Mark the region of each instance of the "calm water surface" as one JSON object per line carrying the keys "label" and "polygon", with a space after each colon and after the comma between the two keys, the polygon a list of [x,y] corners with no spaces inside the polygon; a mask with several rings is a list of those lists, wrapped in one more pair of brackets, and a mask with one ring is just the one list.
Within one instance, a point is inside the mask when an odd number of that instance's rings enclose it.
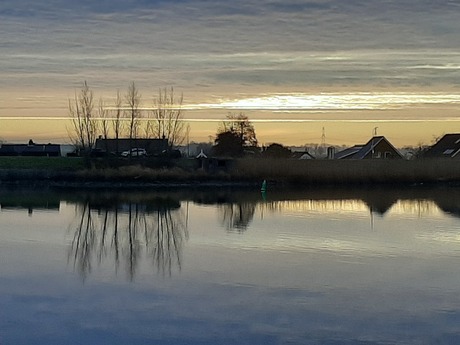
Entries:
{"label": "calm water surface", "polygon": [[425,188],[398,190],[324,190],[249,192],[227,190],[171,192],[71,192],[44,190],[5,189],[0,191],[0,344],[338,344],[459,344],[460,338],[460,189]]}

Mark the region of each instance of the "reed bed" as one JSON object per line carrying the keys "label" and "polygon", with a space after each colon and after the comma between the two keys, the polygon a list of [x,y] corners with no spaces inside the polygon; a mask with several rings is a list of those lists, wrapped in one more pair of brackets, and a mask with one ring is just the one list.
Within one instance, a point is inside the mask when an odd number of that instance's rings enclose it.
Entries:
{"label": "reed bed", "polygon": [[205,170],[196,168],[192,169],[188,166],[178,166],[166,168],[151,168],[140,165],[132,165],[116,167],[101,167],[83,168],[81,163],[73,162],[73,169],[62,163],[55,166],[51,165],[41,168],[42,161],[35,161],[26,168],[21,165],[14,168],[0,165],[0,182],[17,181],[50,181],[54,183],[73,182],[77,183],[98,182],[123,184],[127,186],[132,184],[153,183],[180,184],[202,183],[233,184],[238,183],[258,185],[264,180],[274,183],[297,185],[345,185],[400,184],[406,185],[430,183],[460,183],[460,160],[445,159],[415,160],[410,161],[402,160],[300,160],[278,159],[250,159],[233,160],[224,168]]}
{"label": "reed bed", "polygon": [[291,183],[314,184],[354,184],[399,183],[403,184],[445,182],[460,182],[460,160],[445,159],[407,160],[290,160],[268,159],[243,159],[236,162],[231,173],[234,178],[249,179],[263,179]]}

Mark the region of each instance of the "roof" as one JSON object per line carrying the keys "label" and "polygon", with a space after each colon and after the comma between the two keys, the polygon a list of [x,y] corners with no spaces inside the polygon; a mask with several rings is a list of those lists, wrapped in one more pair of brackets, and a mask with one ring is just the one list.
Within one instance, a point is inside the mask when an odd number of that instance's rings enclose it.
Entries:
{"label": "roof", "polygon": [[451,133],[453,134],[446,134],[440,139],[429,149],[427,151],[424,156],[427,157],[449,157],[454,158],[460,151],[460,134]]}
{"label": "roof", "polygon": [[371,153],[372,153],[375,147],[384,142],[400,157],[403,158],[399,151],[383,136],[374,136],[364,145],[356,145],[348,149],[346,149],[337,153],[334,158],[337,159],[363,159]]}
{"label": "roof", "polygon": [[158,154],[168,149],[168,139],[144,139],[146,138],[131,139],[127,138],[111,139],[98,138],[95,144],[95,148],[100,149],[106,150],[106,149],[110,152],[121,152],[129,150],[136,147],[145,149],[148,153],[153,154]]}
{"label": "roof", "polygon": [[295,151],[294,153],[293,151],[291,158],[301,160],[311,159],[315,159],[314,155],[313,157],[309,152],[303,151],[305,152],[299,151]]}
{"label": "roof", "polygon": [[368,141],[356,155],[355,159],[362,159],[372,152],[373,148],[375,147],[381,142],[385,140],[389,143],[383,136],[375,136]]}
{"label": "roof", "polygon": [[334,155],[334,159],[339,159],[350,158],[354,156],[356,154],[362,149],[363,145],[355,145],[355,146],[343,150],[338,152]]}
{"label": "roof", "polygon": [[0,148],[0,155],[25,155],[23,156],[32,155],[60,155],[60,144],[32,144],[2,144]]}

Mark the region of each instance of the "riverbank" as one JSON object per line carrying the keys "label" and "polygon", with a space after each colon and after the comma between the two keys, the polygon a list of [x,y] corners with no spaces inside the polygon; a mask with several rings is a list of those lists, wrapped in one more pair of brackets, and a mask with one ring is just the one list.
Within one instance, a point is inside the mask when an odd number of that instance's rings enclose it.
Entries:
{"label": "riverbank", "polygon": [[224,168],[209,170],[184,168],[179,165],[169,168],[154,169],[139,165],[122,166],[117,168],[100,167],[85,168],[81,161],[71,159],[63,160],[47,159],[34,161],[30,158],[21,162],[30,162],[15,167],[11,165],[6,167],[0,160],[0,184],[46,185],[59,187],[116,188],[148,188],[200,186],[205,187],[235,186],[260,188],[261,181],[267,180],[270,185],[294,186],[329,185],[383,185],[460,184],[460,160],[415,160],[411,161],[395,160],[312,160],[305,161],[289,160],[246,159],[234,160]]}

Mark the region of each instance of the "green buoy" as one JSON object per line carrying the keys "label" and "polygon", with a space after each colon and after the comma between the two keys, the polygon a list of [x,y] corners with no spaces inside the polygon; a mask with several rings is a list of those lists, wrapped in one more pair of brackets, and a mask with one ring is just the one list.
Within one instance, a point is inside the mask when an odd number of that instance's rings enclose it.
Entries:
{"label": "green buoy", "polygon": [[266,192],[266,180],[264,180],[261,187],[261,192]]}

